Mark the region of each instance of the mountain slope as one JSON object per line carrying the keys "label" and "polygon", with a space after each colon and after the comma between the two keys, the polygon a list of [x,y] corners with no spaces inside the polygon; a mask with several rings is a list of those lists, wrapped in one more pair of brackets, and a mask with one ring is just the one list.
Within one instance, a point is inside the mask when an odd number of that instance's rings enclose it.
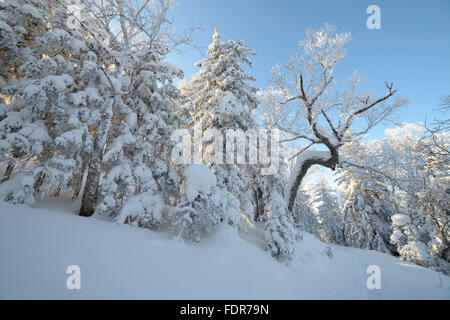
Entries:
{"label": "mountain slope", "polygon": [[[0,203],[0,298],[107,299],[111,298],[134,299],[397,299],[420,298],[450,299],[450,278],[436,272],[407,263],[381,253],[331,245],[333,257],[329,258],[325,251],[326,245],[306,233],[303,241],[299,242],[295,258],[289,265],[280,264],[267,253],[251,243],[242,239],[232,230],[224,226],[217,233],[198,244],[185,244],[150,231],[104,221],[99,218],[84,218],[64,211],[56,206],[52,209],[33,209],[26,206],[14,206]],[[78,265],[81,270],[81,290],[67,290],[66,285],[66,268],[70,265]],[[369,290],[366,286],[367,275],[366,270],[369,265],[379,265],[381,272],[381,290]]]}

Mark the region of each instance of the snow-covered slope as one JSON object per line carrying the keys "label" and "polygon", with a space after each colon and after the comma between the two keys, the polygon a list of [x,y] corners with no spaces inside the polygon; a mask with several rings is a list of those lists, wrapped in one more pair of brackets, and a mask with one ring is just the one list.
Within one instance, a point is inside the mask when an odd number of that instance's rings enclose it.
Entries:
{"label": "snow-covered slope", "polygon": [[[84,218],[64,211],[55,206],[51,209],[31,209],[25,206],[16,206],[0,204],[0,298],[38,298],[79,299],[83,298],[190,299],[310,299],[382,299],[425,298],[450,299],[450,278],[431,270],[416,266],[377,252],[332,246],[333,257],[329,258],[325,251],[326,245],[306,233],[298,246],[295,259],[288,266],[279,263],[258,247],[242,239],[226,226],[199,244],[185,244],[146,230],[113,223],[96,218]],[[66,285],[66,268],[70,265],[78,265],[81,269],[81,290],[67,290]],[[381,290],[368,290],[365,282],[369,276],[366,272],[368,265],[379,265],[381,272]]]}

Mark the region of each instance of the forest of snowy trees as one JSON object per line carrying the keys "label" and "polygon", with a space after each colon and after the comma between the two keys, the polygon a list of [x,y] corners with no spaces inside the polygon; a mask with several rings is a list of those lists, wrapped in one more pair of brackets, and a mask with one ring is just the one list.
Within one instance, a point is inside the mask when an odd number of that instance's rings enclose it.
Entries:
{"label": "forest of snowy trees", "polygon": [[[348,79],[335,79],[335,70],[346,55],[351,36],[327,24],[317,29],[309,29],[302,38],[300,51],[284,64],[273,68],[269,87],[262,89],[253,85],[254,78],[249,72],[255,52],[241,40],[224,40],[217,29],[211,30],[212,40],[203,59],[195,64],[199,71],[189,80],[184,80],[183,70],[167,61],[170,53],[196,41],[194,28],[181,35],[173,33],[170,17],[171,0],[103,0],[7,0],[0,3],[0,185],[0,201],[33,206],[39,200],[53,198],[80,199],[80,216],[99,215],[116,222],[168,233],[183,240],[197,242],[224,223],[242,233],[253,233],[279,262],[288,262],[294,254],[295,242],[302,240],[302,232],[311,233],[327,243],[379,251],[450,274],[450,174],[449,110],[450,95],[443,95],[439,107],[443,117],[439,120],[401,126],[379,140],[367,140],[367,134],[376,126],[392,117],[406,102],[391,82],[371,84],[377,89],[384,88],[385,94],[377,96],[359,88],[363,78],[354,72]],[[225,137],[227,129],[260,132],[257,145],[275,145],[277,141],[261,141],[273,131],[280,132],[279,168],[275,174],[261,175],[261,162],[229,164],[206,156],[215,140],[211,129]],[[204,147],[193,146],[202,164],[175,164],[172,153],[178,143],[171,135],[180,128],[192,132],[200,124]],[[331,178],[318,177],[306,185],[304,179],[316,167],[332,170]],[[250,139],[245,146],[245,159],[249,158],[252,148]]]}

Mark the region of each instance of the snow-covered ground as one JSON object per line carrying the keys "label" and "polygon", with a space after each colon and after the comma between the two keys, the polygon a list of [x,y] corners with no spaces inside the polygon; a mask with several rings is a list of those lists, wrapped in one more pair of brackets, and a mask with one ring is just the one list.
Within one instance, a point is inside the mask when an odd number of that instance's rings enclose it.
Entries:
{"label": "snow-covered ground", "polygon": [[[326,245],[306,233],[303,241],[299,242],[295,258],[289,265],[280,264],[259,247],[241,238],[232,230],[224,226],[217,233],[198,244],[186,244],[147,230],[114,223],[97,218],[83,218],[74,214],[76,204],[70,205],[63,203],[40,203],[41,208],[0,204],[0,298],[87,299],[95,298],[152,299],[362,299],[450,299],[450,278],[431,270],[416,266],[377,252],[342,247],[332,246],[333,257],[329,258],[325,251]],[[81,270],[81,290],[67,290],[66,285],[66,268],[70,265],[78,265]],[[366,272],[368,265],[378,265],[381,271],[381,289],[369,290],[365,284],[369,276]]]}

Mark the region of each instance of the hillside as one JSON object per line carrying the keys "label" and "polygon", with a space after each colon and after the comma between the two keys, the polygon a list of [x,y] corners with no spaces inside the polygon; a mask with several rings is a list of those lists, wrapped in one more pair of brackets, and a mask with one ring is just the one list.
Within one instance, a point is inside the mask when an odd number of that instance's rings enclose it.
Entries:
{"label": "hillside", "polygon": [[[417,299],[450,299],[450,278],[436,272],[407,263],[381,253],[337,246],[332,246],[332,259],[325,252],[326,245],[307,233],[298,244],[294,260],[288,265],[280,264],[267,253],[248,241],[242,239],[231,229],[223,226],[219,232],[197,244],[187,244],[150,231],[117,224],[94,217],[82,218],[70,212],[71,205],[63,204],[53,204],[50,210],[48,202],[45,209],[30,208],[26,206],[0,205],[0,298],[82,299],[109,298],[134,299]],[[78,265],[81,270],[81,290],[66,290],[66,268],[70,265]],[[381,290],[369,290],[366,286],[367,275],[366,270],[369,265],[379,265],[381,272]]]}

